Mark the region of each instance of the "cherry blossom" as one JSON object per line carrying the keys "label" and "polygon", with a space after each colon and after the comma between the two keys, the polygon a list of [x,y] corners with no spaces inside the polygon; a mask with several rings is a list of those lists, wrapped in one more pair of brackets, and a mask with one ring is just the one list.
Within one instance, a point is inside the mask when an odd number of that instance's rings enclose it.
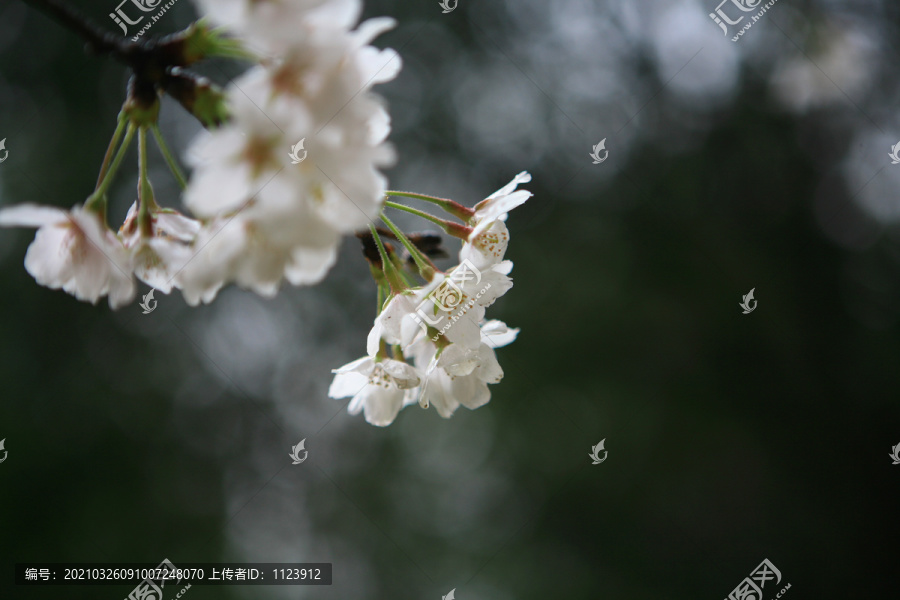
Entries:
{"label": "cherry blossom", "polygon": [[76,207],[69,211],[51,207],[24,204],[0,210],[0,226],[33,227],[38,228],[35,238],[28,248],[25,258],[25,267],[38,283],[52,289],[62,289],[80,300],[96,303],[102,296],[108,296],[110,308],[119,308],[133,299],[136,291],[132,273],[132,258],[120,240],[109,230],[96,213]]}
{"label": "cherry blossom", "polygon": [[459,406],[475,409],[487,404],[492,396],[487,385],[499,383],[505,375],[497,360],[494,348],[511,343],[518,334],[518,329],[510,329],[500,321],[489,321],[491,332],[482,332],[482,342],[477,349],[467,348],[459,344],[451,344],[440,348],[422,340],[412,351],[416,365],[422,374],[422,383],[418,396],[420,405],[425,409],[433,405],[442,417],[449,418]]}
{"label": "cherry blossom", "polygon": [[352,415],[364,411],[366,421],[377,426],[386,426],[392,423],[403,406],[415,402],[414,397],[408,392],[419,385],[420,379],[415,369],[407,363],[391,359],[379,361],[368,356],[359,359],[333,371],[336,375],[329,389],[329,396],[337,399],[347,397],[353,397],[347,409]]}
{"label": "cherry blossom", "polygon": [[125,220],[119,231],[119,237],[127,250],[132,253],[134,274],[142,281],[154,288],[168,294],[174,285],[174,278],[193,255],[189,245],[195,238],[201,227],[200,222],[184,216],[175,210],[167,209],[159,209],[150,213],[149,234],[145,236],[141,232],[138,221],[139,208],[136,202],[130,208]]}

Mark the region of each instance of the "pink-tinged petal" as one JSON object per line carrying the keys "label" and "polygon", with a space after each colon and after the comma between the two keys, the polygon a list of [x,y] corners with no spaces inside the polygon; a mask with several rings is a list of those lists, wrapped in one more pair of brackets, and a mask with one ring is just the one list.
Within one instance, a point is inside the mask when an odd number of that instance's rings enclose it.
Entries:
{"label": "pink-tinged petal", "polygon": [[69,215],[66,211],[53,207],[42,206],[31,204],[23,204],[0,209],[0,226],[7,227],[27,227],[38,228],[46,225],[63,223],[67,221]]}

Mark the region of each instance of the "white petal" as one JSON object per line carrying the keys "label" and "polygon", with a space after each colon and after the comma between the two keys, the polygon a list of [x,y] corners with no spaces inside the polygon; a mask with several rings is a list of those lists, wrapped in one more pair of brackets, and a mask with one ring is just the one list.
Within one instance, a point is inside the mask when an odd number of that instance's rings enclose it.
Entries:
{"label": "white petal", "polygon": [[322,280],[336,261],[337,255],[337,246],[326,247],[328,248],[316,249],[298,247],[292,251],[290,260],[285,269],[285,277],[294,285],[307,285],[317,283]]}
{"label": "white petal", "polygon": [[480,363],[476,370],[475,374],[480,381],[491,384],[495,384],[500,382],[504,375],[503,371],[497,360],[496,355],[492,348],[484,343],[479,350]]}
{"label": "white petal", "polygon": [[496,348],[505,346],[513,342],[516,338],[520,330],[517,328],[509,328],[504,322],[497,320],[489,320],[483,324],[481,328],[482,342],[492,348]]}
{"label": "white petal", "polygon": [[387,359],[381,363],[383,369],[392,378],[399,389],[408,389],[416,387],[420,384],[420,379],[417,372],[413,366],[403,362],[391,359]]}
{"label": "white petal", "polygon": [[41,227],[45,225],[61,223],[66,222],[68,213],[66,211],[53,207],[42,206],[31,204],[22,204],[20,205],[0,209],[0,226],[7,227]]}
{"label": "white petal", "polygon": [[156,223],[155,232],[157,235],[162,234],[180,241],[189,243],[193,241],[201,228],[201,225],[199,221],[184,216],[176,211],[166,209],[155,213]]}
{"label": "white petal", "polygon": [[473,372],[478,366],[480,361],[480,357],[477,351],[472,350],[458,344],[451,344],[444,349],[437,363],[437,365],[451,375],[462,377],[467,376]]}
{"label": "white petal", "polygon": [[496,199],[490,201],[481,208],[477,209],[474,219],[477,223],[474,229],[473,235],[477,235],[489,228],[495,221],[505,219],[505,215],[511,210],[519,206],[528,200],[533,195],[530,191],[524,190],[519,190],[506,196],[502,196]]}
{"label": "white petal", "polygon": [[329,388],[328,396],[332,398],[337,399],[356,396],[364,387],[368,385],[368,377],[355,372],[348,372],[344,373],[337,373],[334,378]]}
{"label": "white petal", "polygon": [[360,394],[364,395],[364,413],[366,421],[372,425],[384,427],[390,425],[395,419],[403,405],[404,392],[395,387],[386,389],[370,385]]}
{"label": "white petal", "polygon": [[497,220],[477,234],[471,234],[468,241],[463,244],[459,256],[460,262],[469,261],[479,270],[485,270],[502,261],[505,255],[509,242],[509,232],[503,221]]}
{"label": "white petal", "polygon": [[532,180],[531,174],[526,171],[523,171],[518,174],[507,184],[489,196],[486,200],[490,200],[507,195],[513,192],[519,184],[527,183]]}
{"label": "white petal", "polygon": [[371,373],[375,365],[374,360],[369,356],[365,356],[342,366],[337,369],[332,370],[333,373],[357,373],[368,377]]}

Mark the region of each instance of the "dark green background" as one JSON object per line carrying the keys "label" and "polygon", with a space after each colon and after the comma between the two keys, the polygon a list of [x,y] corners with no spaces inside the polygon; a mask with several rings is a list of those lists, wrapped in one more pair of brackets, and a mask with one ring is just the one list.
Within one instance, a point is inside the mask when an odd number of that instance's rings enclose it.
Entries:
{"label": "dark green background", "polygon": [[[458,599],[722,599],[766,557],[792,586],[786,598],[888,598],[896,595],[898,467],[887,456],[900,439],[900,230],[864,214],[840,168],[862,129],[896,132],[896,7],[873,2],[850,10],[827,3],[782,1],[743,38],[734,94],[722,99],[678,97],[648,44],[584,32],[571,45],[620,54],[630,76],[612,96],[597,83],[597,101],[573,100],[550,75],[579,74],[579,62],[555,62],[568,48],[549,48],[543,70],[523,59],[522,48],[549,26],[529,3],[467,2],[443,16],[437,1],[367,3],[366,16],[392,15],[400,25],[377,42],[400,50],[407,67],[396,81],[380,87],[394,114],[398,166],[389,173],[393,187],[453,197],[471,206],[525,168],[533,173],[533,199],[509,216],[516,287],[488,313],[522,329],[518,342],[497,352],[507,375],[487,407],[446,420],[412,406],[388,429],[373,428],[325,396],[332,369],[361,355],[376,299],[355,240],[347,240],[336,268],[319,288],[286,291],[272,302],[230,288],[211,306],[189,310],[179,297],[158,297],[159,309],[145,317],[136,304],[115,312],[36,285],[21,265],[31,231],[0,230],[0,432],[10,456],[0,467],[0,599],[124,598],[131,587],[12,587],[12,564],[25,561],[118,562],[310,561],[334,563],[332,588],[191,588],[186,598],[439,598],[455,587]],[[29,201],[69,208],[90,193],[123,96],[124,70],[107,59],[85,56],[76,37],[16,0],[0,3],[0,136],[11,154],[0,167],[0,206]],[[876,83],[822,106],[793,113],[774,100],[768,81],[781,58],[814,57],[830,39],[825,24],[871,28],[880,40]],[[466,100],[509,81],[509,108],[527,115],[509,144],[490,145],[459,125],[484,106]],[[161,125],[180,152],[198,128],[168,102]],[[115,186],[111,220],[117,224],[134,198],[135,155]],[[190,0],[182,0],[151,31],[157,35],[177,30],[192,20]],[[164,205],[178,206],[176,190],[155,156],[154,183]],[[110,31],[113,1],[75,3]],[[603,3],[560,2],[569,13],[614,11]],[[239,69],[214,63],[201,69],[222,84]],[[610,160],[593,166],[587,152],[605,136]],[[287,453],[303,437],[311,458],[292,467]],[[881,146],[872,149],[872,173],[893,167]],[[609,459],[594,467],[586,455],[603,438]],[[737,303],[754,287],[757,311],[743,316]],[[775,41],[756,58],[753,36]],[[719,57],[722,47],[703,43],[701,52]],[[659,5],[635,3],[646,19]]]}

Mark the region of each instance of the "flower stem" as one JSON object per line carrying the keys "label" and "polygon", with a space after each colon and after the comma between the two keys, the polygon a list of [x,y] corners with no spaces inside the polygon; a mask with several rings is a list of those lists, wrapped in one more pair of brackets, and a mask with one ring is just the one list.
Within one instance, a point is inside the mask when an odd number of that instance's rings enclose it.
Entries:
{"label": "flower stem", "polygon": [[115,151],[120,141],[126,125],[126,120],[124,111],[120,111],[117,120],[117,125],[103,160],[95,188],[98,189],[106,174]]}
{"label": "flower stem", "polygon": [[435,270],[433,266],[427,258],[386,215],[383,212],[380,217],[397,238],[404,246],[414,260],[422,277],[427,281],[431,281],[434,278]]}
{"label": "flower stem", "polygon": [[383,270],[394,293],[400,293],[407,287],[401,278],[398,272],[389,257],[382,241],[374,225],[370,224],[370,230],[378,248]]}
{"label": "flower stem", "polygon": [[439,206],[452,215],[465,221],[467,221],[475,214],[474,210],[466,207],[452,200],[442,198],[428,195],[400,191],[388,190],[384,194],[391,196],[405,197],[422,200]]}
{"label": "flower stem", "polygon": [[187,181],[176,160],[170,151],[159,129],[158,124],[154,123],[151,128],[158,146],[166,161],[173,175],[176,179],[183,190],[187,187]]}
{"label": "flower stem", "polygon": [[158,209],[153,194],[152,187],[149,180],[147,154],[147,127],[140,127],[139,132],[139,201],[138,226],[143,237],[152,237],[151,209]]}
{"label": "flower stem", "polygon": [[105,196],[117,172],[134,136],[135,130],[134,126],[129,123],[125,134],[125,138],[116,155],[106,172],[104,178],[98,187],[88,198],[85,203],[85,208],[96,210],[100,204],[105,210]]}
{"label": "flower stem", "polygon": [[464,240],[468,239],[469,235],[471,234],[472,228],[438,218],[426,212],[388,200],[385,200],[385,206],[413,214],[430,221],[438,225],[447,233]]}

